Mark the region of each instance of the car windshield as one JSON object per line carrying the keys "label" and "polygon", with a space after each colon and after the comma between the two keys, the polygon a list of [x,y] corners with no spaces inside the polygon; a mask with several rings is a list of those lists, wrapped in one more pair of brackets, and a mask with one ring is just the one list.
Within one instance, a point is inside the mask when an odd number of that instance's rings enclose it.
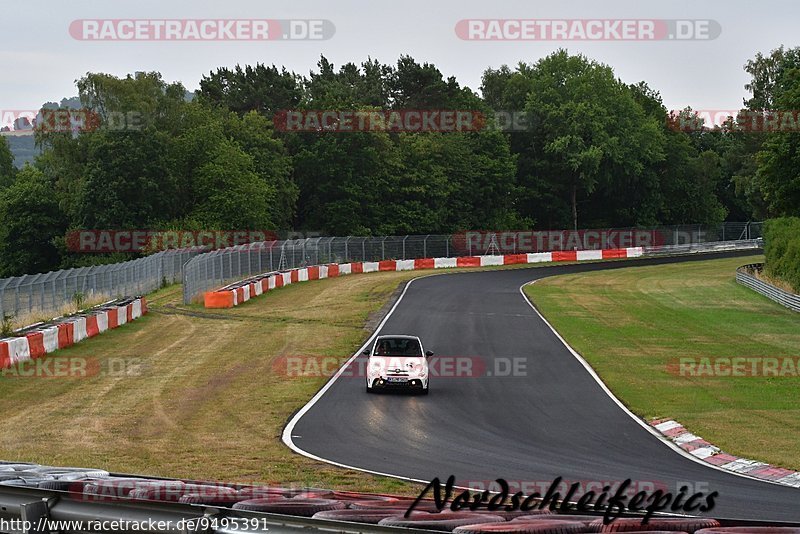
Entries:
{"label": "car windshield", "polygon": [[422,354],[420,343],[417,339],[409,338],[384,338],[377,341],[374,354],[381,356],[421,356]]}

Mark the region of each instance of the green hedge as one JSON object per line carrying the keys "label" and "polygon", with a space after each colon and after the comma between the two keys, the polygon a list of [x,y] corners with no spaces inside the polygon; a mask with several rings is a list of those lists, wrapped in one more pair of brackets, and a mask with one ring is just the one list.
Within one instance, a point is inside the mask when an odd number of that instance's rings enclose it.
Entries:
{"label": "green hedge", "polygon": [[779,278],[792,285],[796,293],[800,292],[800,217],[787,217],[767,221],[764,232],[766,264],[765,269],[768,275]]}

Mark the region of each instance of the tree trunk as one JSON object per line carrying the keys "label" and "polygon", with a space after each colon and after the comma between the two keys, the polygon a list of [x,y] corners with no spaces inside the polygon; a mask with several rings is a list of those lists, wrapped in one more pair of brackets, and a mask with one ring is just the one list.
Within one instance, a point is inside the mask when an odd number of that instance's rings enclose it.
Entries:
{"label": "tree trunk", "polygon": [[572,210],[573,226],[576,233],[578,229],[578,222],[577,203],[576,199],[577,193],[577,184],[573,184],[571,190],[571,198]]}

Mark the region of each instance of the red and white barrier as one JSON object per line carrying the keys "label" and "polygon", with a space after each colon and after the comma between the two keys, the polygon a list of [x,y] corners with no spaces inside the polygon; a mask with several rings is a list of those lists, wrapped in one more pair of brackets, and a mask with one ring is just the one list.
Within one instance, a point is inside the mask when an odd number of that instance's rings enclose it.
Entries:
{"label": "red and white barrier", "polygon": [[233,288],[228,287],[205,293],[204,300],[205,308],[229,308],[242,303],[256,296],[291,283],[328,278],[359,273],[455,268],[460,267],[477,267],[569,261],[594,261],[598,260],[639,257],[643,255],[643,247],[621,249],[568,251],[503,255],[474,256],[451,258],[424,258],[412,260],[384,260],[376,262],[357,262],[306,267],[269,275],[256,281]]}
{"label": "red and white barrier", "polygon": [[132,321],[144,315],[147,311],[146,303],[144,297],[122,306],[115,306],[107,309],[90,312],[86,315],[69,318],[27,332],[22,336],[0,339],[0,370],[18,363],[43,357],[45,355],[70,346],[83,340]]}

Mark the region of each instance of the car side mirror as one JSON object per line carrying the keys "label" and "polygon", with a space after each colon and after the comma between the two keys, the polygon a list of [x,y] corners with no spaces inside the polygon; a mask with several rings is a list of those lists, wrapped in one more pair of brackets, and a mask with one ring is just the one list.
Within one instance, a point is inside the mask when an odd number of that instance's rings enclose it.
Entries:
{"label": "car side mirror", "polygon": [[425,352],[425,354],[427,358],[428,358],[434,355],[434,352],[429,350]]}
{"label": "car side mirror", "polygon": [[364,350],[361,355],[368,356],[370,355],[370,351],[368,350]]}

